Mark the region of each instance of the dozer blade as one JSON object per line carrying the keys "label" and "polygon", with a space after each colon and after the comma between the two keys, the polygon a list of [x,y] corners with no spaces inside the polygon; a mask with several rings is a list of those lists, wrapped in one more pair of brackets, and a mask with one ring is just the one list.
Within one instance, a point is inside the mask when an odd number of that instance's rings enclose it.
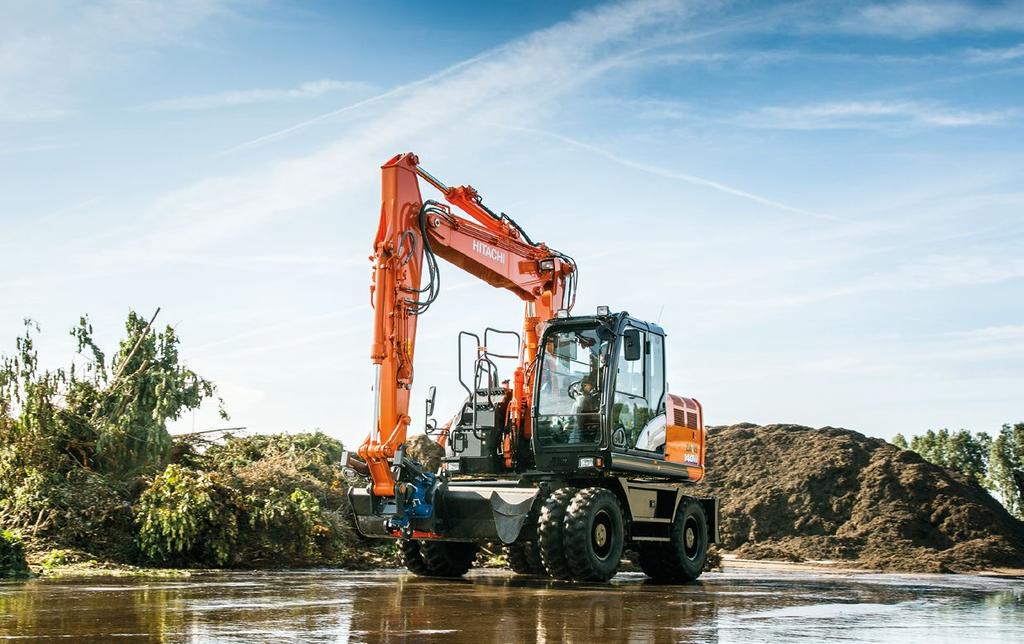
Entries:
{"label": "dozer blade", "polygon": [[[539,489],[511,483],[505,485],[492,481],[481,484],[470,482],[449,484],[438,488],[433,500],[434,510],[432,517],[411,519],[412,535],[417,538],[432,538],[457,541],[471,541],[498,540],[509,544],[517,538],[538,496]],[[387,514],[387,505],[382,499],[374,497],[365,489],[353,488],[348,493],[356,519],[357,529],[363,536],[391,538],[404,536],[399,532],[388,530],[387,521],[392,515]]]}

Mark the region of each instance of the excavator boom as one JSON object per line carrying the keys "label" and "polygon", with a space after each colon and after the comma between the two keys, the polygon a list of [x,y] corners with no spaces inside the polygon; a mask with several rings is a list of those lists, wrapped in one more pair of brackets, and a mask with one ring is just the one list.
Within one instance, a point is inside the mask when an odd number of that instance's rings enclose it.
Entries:
{"label": "excavator boom", "polygon": [[[395,458],[406,439],[418,316],[427,310],[438,294],[440,279],[436,256],[450,262],[491,285],[511,292],[524,301],[523,337],[508,414],[507,465],[513,467],[511,460],[517,439],[530,436],[530,386],[525,375],[538,350],[538,324],[553,317],[558,308],[571,308],[576,268],[573,259],[532,240],[512,219],[489,210],[472,187],[448,187],[421,167],[414,153],[398,154],[382,166],[382,208],[374,245],[371,299],[375,311],[371,355],[374,372],[374,418],[369,434],[359,450],[371,477],[374,496],[399,497],[415,492],[397,483]],[[419,187],[420,177],[439,191],[447,202],[470,217],[459,216],[449,205],[423,200]]]}

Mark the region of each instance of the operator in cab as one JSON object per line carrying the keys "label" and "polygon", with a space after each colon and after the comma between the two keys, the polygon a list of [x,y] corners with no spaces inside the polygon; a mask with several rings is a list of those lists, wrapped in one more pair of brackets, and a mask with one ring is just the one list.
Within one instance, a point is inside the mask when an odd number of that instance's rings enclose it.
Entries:
{"label": "operator in cab", "polygon": [[599,441],[601,428],[600,414],[602,399],[602,374],[610,346],[611,336],[603,337],[598,329],[580,329],[549,335],[544,347],[539,405],[541,434],[551,443],[572,444],[587,444]]}

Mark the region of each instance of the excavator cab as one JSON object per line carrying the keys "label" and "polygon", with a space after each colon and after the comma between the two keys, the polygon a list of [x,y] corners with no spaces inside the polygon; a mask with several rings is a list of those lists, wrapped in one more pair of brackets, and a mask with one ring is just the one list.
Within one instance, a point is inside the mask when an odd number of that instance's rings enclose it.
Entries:
{"label": "excavator cab", "polygon": [[555,317],[543,332],[535,376],[532,439],[537,470],[555,472],[592,472],[609,469],[698,481],[703,477],[704,437],[700,405],[696,401],[668,394],[665,379],[665,332],[660,326],[633,318],[626,312],[612,314],[603,306],[595,316]]}

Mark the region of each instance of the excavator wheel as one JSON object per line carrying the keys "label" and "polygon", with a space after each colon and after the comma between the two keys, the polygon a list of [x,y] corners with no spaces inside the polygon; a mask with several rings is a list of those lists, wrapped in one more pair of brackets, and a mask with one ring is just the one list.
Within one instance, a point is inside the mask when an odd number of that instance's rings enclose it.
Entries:
{"label": "excavator wheel", "polygon": [[401,548],[405,565],[414,574],[421,576],[454,578],[464,576],[472,566],[480,547],[476,543],[402,540]]}
{"label": "excavator wheel", "polygon": [[623,513],[617,497],[609,490],[598,487],[590,487],[582,490],[572,497],[567,509],[564,542],[567,561],[573,580],[603,582],[613,577],[618,570],[624,547],[625,536]]}
{"label": "excavator wheel", "polygon": [[422,576],[426,576],[430,574],[427,566],[421,551],[421,545],[419,541],[411,540],[400,540],[399,545],[404,565],[407,569],[417,575]]}
{"label": "excavator wheel", "polygon": [[672,524],[669,542],[647,542],[638,544],[638,563],[646,575],[657,581],[665,583],[681,583],[695,580],[701,575],[705,564],[709,542],[708,523],[702,507],[695,499],[684,498],[677,509],[676,516]]}
{"label": "excavator wheel", "polygon": [[564,543],[565,529],[564,525],[569,502],[577,492],[576,488],[567,487],[558,489],[547,498],[542,506],[538,526],[538,545],[543,565],[548,575],[558,579],[571,579],[571,573],[566,556]]}
{"label": "excavator wheel", "polygon": [[529,541],[518,542],[506,545],[509,564],[511,569],[518,574],[525,575],[544,575],[546,572],[541,558],[539,549],[536,543]]}
{"label": "excavator wheel", "polygon": [[545,575],[548,574],[544,565],[539,546],[536,542],[531,542],[526,550],[527,558],[534,575]]}

